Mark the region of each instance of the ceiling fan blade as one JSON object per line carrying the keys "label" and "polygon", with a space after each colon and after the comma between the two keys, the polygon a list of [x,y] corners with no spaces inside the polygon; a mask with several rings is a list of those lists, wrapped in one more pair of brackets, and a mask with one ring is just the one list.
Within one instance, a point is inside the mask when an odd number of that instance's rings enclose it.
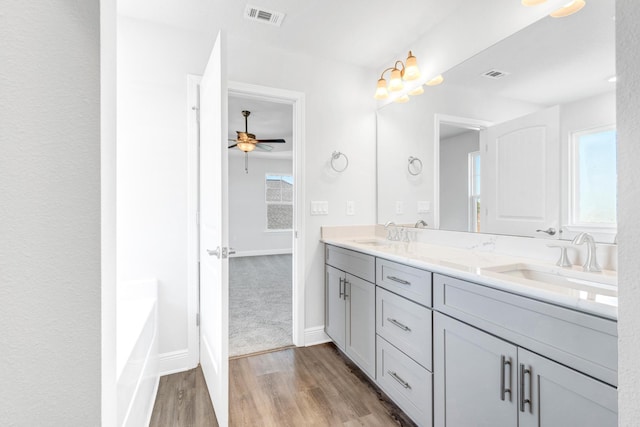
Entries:
{"label": "ceiling fan blade", "polygon": [[287,142],[283,139],[256,139],[257,143],[285,143]]}
{"label": "ceiling fan blade", "polygon": [[237,144],[234,144],[228,147],[229,148],[233,148],[237,146]]}
{"label": "ceiling fan blade", "polygon": [[256,148],[264,151],[268,151],[269,152],[273,150],[273,148],[271,145],[265,144],[260,144],[256,145]]}

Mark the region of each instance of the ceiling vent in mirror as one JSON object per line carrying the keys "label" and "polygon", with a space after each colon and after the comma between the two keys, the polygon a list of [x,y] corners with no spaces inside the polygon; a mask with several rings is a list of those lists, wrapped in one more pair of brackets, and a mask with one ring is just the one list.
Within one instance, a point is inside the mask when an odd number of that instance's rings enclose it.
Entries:
{"label": "ceiling vent in mirror", "polygon": [[488,78],[495,79],[499,79],[506,76],[510,74],[510,73],[495,69],[491,69],[481,74],[481,76]]}
{"label": "ceiling vent in mirror", "polygon": [[286,15],[281,12],[277,12],[256,7],[257,6],[247,5],[245,9],[244,16],[245,18],[250,20],[269,24],[274,25],[279,27],[282,23]]}

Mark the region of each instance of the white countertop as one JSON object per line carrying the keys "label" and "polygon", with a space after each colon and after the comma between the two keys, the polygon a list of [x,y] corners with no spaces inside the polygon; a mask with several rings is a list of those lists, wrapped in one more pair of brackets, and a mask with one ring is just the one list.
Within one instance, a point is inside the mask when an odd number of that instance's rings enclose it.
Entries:
{"label": "white countertop", "polygon": [[[609,319],[617,320],[617,273],[613,271],[604,271],[600,273],[584,273],[581,266],[574,266],[570,268],[562,268],[536,260],[520,257],[503,255],[485,251],[464,249],[418,242],[394,242],[371,236],[354,238],[323,237],[322,242],[368,254],[415,267],[473,282],[490,287]],[[578,279],[576,284],[559,284],[513,276],[490,270],[498,267],[515,265],[525,266],[532,269],[537,269],[561,276],[570,274]],[[594,282],[603,282],[603,286],[593,285],[584,286],[581,282],[585,283]]]}

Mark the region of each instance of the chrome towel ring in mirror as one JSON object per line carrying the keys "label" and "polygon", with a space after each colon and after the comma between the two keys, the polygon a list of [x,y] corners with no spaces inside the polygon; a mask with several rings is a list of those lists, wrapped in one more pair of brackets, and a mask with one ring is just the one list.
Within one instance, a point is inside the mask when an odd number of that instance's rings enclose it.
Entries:
{"label": "chrome towel ring in mirror", "polygon": [[415,176],[419,175],[422,171],[423,167],[422,161],[419,158],[411,156],[408,159],[408,171],[411,175]]}
{"label": "chrome towel ring in mirror", "polygon": [[[349,164],[349,162],[348,158],[345,154],[338,151],[333,151],[330,163],[333,170],[340,173],[346,170]],[[344,157],[345,161],[345,163],[344,167],[340,168],[335,166],[335,161],[339,159],[340,157]]]}

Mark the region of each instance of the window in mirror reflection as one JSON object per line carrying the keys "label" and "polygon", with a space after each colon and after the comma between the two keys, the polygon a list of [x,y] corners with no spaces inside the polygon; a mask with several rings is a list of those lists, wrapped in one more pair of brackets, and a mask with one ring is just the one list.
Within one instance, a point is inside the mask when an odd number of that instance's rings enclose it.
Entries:
{"label": "window in mirror reflection", "polygon": [[480,151],[468,153],[469,159],[469,208],[469,231],[480,232],[480,207],[481,201],[480,196],[481,182],[480,184],[481,168],[481,160]]}
{"label": "window in mirror reflection", "polygon": [[616,155],[616,130],[614,126],[608,126],[599,128],[573,133],[571,142],[572,186],[572,211],[570,217],[574,225],[586,227],[616,227],[616,182],[617,178]]}

